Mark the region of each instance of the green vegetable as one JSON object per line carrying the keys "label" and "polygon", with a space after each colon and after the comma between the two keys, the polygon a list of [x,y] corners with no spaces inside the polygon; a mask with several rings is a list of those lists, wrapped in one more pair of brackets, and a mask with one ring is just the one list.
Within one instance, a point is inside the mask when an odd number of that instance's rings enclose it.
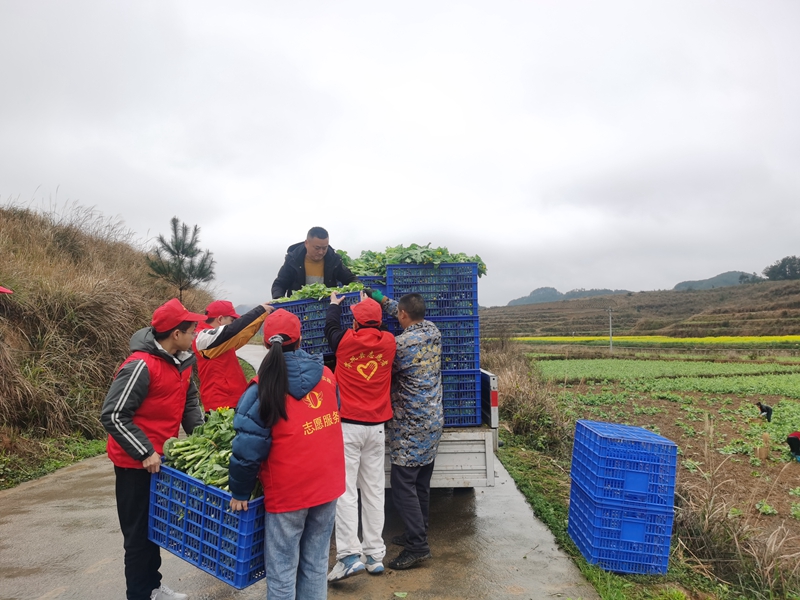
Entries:
{"label": "green vegetable", "polygon": [[305,285],[300,289],[295,291],[291,296],[279,298],[272,301],[273,304],[304,299],[309,299],[320,300],[330,297],[331,293],[335,291],[339,295],[346,293],[355,292],[364,289],[364,285],[358,282],[354,282],[338,288],[329,288],[323,284],[319,283]]}
{"label": "green vegetable", "polygon": [[413,243],[408,247],[401,245],[386,248],[385,252],[362,251],[361,255],[355,259],[350,258],[345,251],[337,250],[344,263],[356,276],[375,276],[386,277],[386,264],[432,264],[437,265],[445,263],[462,263],[473,262],[478,264],[478,276],[486,275],[487,271],[486,265],[478,255],[470,256],[463,253],[452,253],[445,247],[432,248],[430,243],[424,246]]}
{"label": "green vegetable", "polygon": [[[207,421],[202,425],[195,428],[191,435],[184,439],[170,438],[162,445],[166,464],[202,481],[206,484],[228,491],[229,471],[229,464],[232,453],[232,442],[235,436],[233,425],[235,411],[231,408],[221,408],[209,412]],[[260,486],[258,486],[251,498],[261,495]]]}

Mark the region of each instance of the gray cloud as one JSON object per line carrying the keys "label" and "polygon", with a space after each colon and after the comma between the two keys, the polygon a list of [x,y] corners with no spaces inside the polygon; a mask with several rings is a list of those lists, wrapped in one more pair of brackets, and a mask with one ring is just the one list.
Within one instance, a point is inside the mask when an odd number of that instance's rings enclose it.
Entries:
{"label": "gray cloud", "polygon": [[576,1],[557,3],[412,2],[391,6],[362,1],[290,3],[179,1],[163,3],[35,2],[11,0],[0,5],[4,34],[0,40],[0,132],[0,201],[77,201],[122,218],[144,244],[166,228],[172,215],[202,227],[201,242],[218,257],[217,289],[239,304],[263,301],[288,245],[301,239],[312,224],[329,228],[333,245],[354,254],[391,245],[428,242],[484,257],[490,274],[480,282],[481,304],[496,306],[546,284],[564,291],[579,287],[662,289],[729,270],[759,271],[778,258],[799,252],[794,244],[799,223],[800,45],[796,33],[800,7],[783,1],[707,3],[690,2]]}

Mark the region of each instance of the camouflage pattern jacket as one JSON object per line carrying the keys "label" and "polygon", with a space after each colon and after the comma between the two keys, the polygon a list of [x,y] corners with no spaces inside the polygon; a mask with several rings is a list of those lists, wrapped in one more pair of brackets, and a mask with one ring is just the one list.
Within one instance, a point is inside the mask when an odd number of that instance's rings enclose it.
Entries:
{"label": "camouflage pattern jacket", "polygon": [[[441,333],[432,322],[424,320],[405,329],[396,339],[397,349],[394,361],[391,396],[393,416],[387,427],[391,463],[399,466],[416,467],[430,464],[436,457],[444,423],[442,397],[441,368]],[[383,303],[384,311],[393,316],[397,316],[397,302],[387,297]]]}

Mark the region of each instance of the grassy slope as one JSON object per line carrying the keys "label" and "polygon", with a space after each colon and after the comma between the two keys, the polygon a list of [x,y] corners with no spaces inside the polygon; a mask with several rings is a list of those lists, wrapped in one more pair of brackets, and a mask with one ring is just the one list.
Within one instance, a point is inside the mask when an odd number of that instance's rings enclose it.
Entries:
{"label": "grassy slope", "polygon": [[[40,213],[23,207],[0,207],[0,285],[14,289],[13,295],[0,295],[0,489],[103,451],[105,435],[98,419],[100,407],[115,369],[127,355],[131,333],[148,324],[154,308],[175,295],[177,291],[148,276],[143,250],[132,244],[130,233],[93,210],[68,205],[62,213]],[[184,303],[193,310],[200,310],[211,300],[206,292],[184,293]]]}

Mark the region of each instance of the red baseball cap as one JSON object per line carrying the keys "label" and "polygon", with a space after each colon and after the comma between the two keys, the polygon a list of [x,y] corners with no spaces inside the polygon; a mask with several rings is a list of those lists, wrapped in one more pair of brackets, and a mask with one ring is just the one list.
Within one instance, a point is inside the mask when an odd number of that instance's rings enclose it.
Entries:
{"label": "red baseball cap", "polygon": [[13,292],[13,291],[7,288],[0,286],[0,293],[7,294],[12,294]]}
{"label": "red baseball cap", "polygon": [[366,298],[360,302],[351,306],[351,310],[356,321],[362,325],[373,326],[380,325],[382,320],[382,310],[380,304],[371,298]]}
{"label": "red baseball cap", "polygon": [[235,311],[234,307],[231,302],[224,300],[219,300],[211,303],[205,309],[206,316],[210,319],[219,317],[228,316],[235,318],[241,317]]}
{"label": "red baseball cap", "polygon": [[176,297],[154,310],[151,324],[157,332],[164,332],[172,330],[182,322],[187,321],[191,321],[198,322],[207,320],[207,316],[202,314],[190,312]]}
{"label": "red baseball cap", "polygon": [[284,309],[278,309],[268,315],[264,323],[264,331],[263,335],[265,346],[272,336],[280,334],[290,338],[283,343],[293,343],[300,339],[301,329],[301,324],[299,318],[295,315]]}

